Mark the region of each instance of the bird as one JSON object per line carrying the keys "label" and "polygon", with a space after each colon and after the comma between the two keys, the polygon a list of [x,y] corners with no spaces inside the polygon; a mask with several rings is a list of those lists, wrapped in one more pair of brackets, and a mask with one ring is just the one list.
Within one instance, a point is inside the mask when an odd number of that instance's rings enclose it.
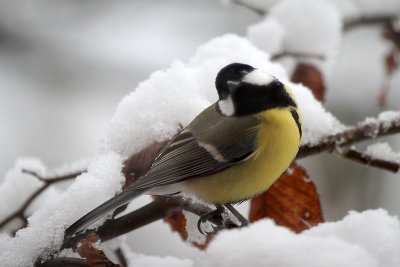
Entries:
{"label": "bird", "polygon": [[294,95],[289,87],[267,72],[243,63],[232,63],[219,70],[215,80],[215,85],[219,99],[204,110],[166,144],[154,160],[150,169],[146,174],[135,181],[123,191],[86,214],[66,229],[65,235],[70,236],[83,231],[101,217],[121,206],[144,194],[161,195],[170,195],[182,193],[218,207],[229,205],[250,199],[266,191],[289,166],[296,156],[302,140],[302,120]]}

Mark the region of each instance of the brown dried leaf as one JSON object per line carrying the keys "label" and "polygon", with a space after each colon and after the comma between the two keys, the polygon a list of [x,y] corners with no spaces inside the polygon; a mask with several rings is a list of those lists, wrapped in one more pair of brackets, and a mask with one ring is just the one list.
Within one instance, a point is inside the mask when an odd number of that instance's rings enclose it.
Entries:
{"label": "brown dried leaf", "polygon": [[394,23],[390,22],[391,23],[387,23],[383,29],[383,30],[382,34],[384,38],[392,42],[397,49],[400,49],[400,34],[399,30],[395,27],[394,28]]}
{"label": "brown dried leaf", "polygon": [[317,68],[310,64],[304,63],[298,63],[292,75],[291,80],[296,83],[301,83],[311,89],[316,99],[320,101],[324,100],[326,90],[324,84],[323,78],[321,72]]}
{"label": "brown dried leaf", "polygon": [[146,174],[146,173],[151,167],[153,161],[160,151],[170,140],[166,140],[161,142],[156,142],[137,153],[133,155],[124,162],[124,166],[122,172],[124,173],[126,180],[124,187],[125,188],[131,184],[136,179]]}
{"label": "brown dried leaf", "polygon": [[[177,211],[174,215],[164,219],[165,222],[169,223],[170,226],[172,230],[173,231],[177,232],[184,241],[187,241],[188,235],[187,231],[186,230],[186,219],[182,211]],[[206,241],[204,244],[200,244],[196,242],[191,242],[194,246],[202,250],[204,250],[212,239],[213,238],[210,234],[206,237]]]}
{"label": "brown dried leaf", "polygon": [[398,51],[396,51],[395,49],[391,51],[386,55],[385,60],[386,73],[389,75],[398,68],[398,60],[396,60]]}
{"label": "brown dried leaf", "polygon": [[83,240],[81,245],[78,247],[77,251],[78,253],[81,257],[86,259],[87,264],[91,267],[121,267],[121,265],[117,264],[115,264],[107,258],[103,251],[99,250],[92,245],[99,240],[99,237],[95,234],[91,234],[88,238]]}
{"label": "brown dried leaf", "polygon": [[249,220],[253,222],[263,218],[271,218],[279,225],[284,226],[297,233],[301,232],[324,221],[318,194],[315,185],[308,177],[304,169],[293,162],[289,169],[291,171],[286,171],[266,192],[251,200]]}

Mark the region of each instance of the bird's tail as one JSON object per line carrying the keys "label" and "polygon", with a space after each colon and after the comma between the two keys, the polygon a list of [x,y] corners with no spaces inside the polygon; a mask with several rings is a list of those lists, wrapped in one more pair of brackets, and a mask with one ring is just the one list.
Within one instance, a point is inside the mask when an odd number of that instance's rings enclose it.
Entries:
{"label": "bird's tail", "polygon": [[148,189],[129,189],[110,199],[99,206],[82,217],[66,229],[65,236],[71,236],[76,233],[84,230],[93,223],[101,217],[108,213],[109,211],[114,210],[119,207],[123,205],[145,193]]}

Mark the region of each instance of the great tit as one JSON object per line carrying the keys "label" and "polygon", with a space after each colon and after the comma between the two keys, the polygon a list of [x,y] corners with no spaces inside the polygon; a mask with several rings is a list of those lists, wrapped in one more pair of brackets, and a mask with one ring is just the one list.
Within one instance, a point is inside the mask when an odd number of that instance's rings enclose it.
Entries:
{"label": "great tit", "polygon": [[220,99],[204,110],[186,127],[166,145],[155,159],[149,171],[142,177],[138,179],[124,191],[102,204],[79,219],[66,230],[67,237],[83,230],[102,216],[143,194],[168,195],[183,192],[207,203],[219,205],[239,202],[253,197],[263,192],[285,171],[297,154],[302,138],[302,121],[295,99],[290,89],[270,74],[246,64],[232,63],[221,69],[217,75],[215,85]]}

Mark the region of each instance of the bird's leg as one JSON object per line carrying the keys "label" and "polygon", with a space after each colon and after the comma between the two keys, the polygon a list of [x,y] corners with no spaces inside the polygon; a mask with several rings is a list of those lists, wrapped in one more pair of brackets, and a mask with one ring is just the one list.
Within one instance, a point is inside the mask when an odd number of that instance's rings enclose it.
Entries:
{"label": "bird's leg", "polygon": [[241,214],[230,204],[224,204],[225,208],[226,208],[238,219],[241,224],[241,226],[247,226],[249,223],[248,219],[246,218]]}
{"label": "bird's leg", "polygon": [[219,204],[216,204],[216,209],[210,212],[204,214],[200,216],[199,221],[198,219],[197,227],[200,233],[204,235],[209,235],[214,234],[218,231],[217,227],[214,227],[213,225],[213,231],[209,232],[203,232],[203,230],[201,228],[201,224],[216,216],[221,216],[221,215],[224,211],[224,206]]}

